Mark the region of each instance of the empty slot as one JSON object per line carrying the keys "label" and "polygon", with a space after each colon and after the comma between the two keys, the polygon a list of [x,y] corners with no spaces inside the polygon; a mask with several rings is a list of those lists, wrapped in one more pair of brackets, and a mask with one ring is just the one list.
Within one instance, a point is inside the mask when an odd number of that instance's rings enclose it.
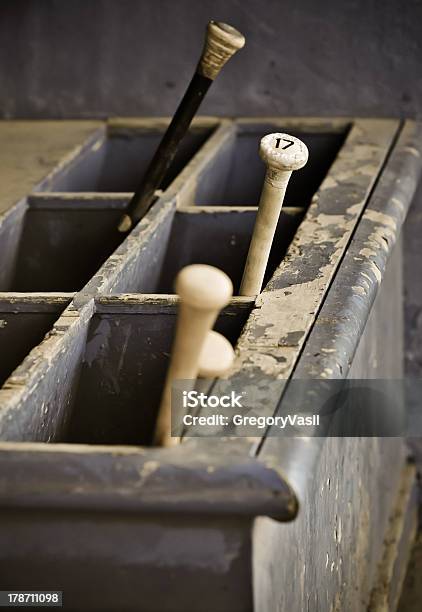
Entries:
{"label": "empty slot", "polygon": [[[170,231],[163,227],[162,234],[154,237],[154,251],[156,258],[156,266],[151,266],[143,275],[139,275],[139,286],[119,290],[140,291],[147,293],[174,293],[174,279],[180,270],[187,265],[196,263],[212,265],[226,272],[233,282],[235,295],[238,293],[256,218],[256,209],[237,211],[210,211],[185,212],[179,211],[174,214]],[[273,243],[267,268],[265,281],[266,283],[282,260],[301,220],[303,214],[303,210],[291,208],[282,211]],[[162,238],[166,230],[166,239]],[[157,265],[162,266],[157,270]]]}
{"label": "empty slot", "polygon": [[[18,242],[14,247],[16,256],[6,258],[5,262],[8,269],[0,278],[0,290],[22,292],[72,292],[80,290],[107,258],[124,239],[125,235],[117,231],[117,224],[122,213],[122,201],[69,201],[51,200],[48,204],[36,204],[36,200],[31,201],[25,214],[18,220],[22,228],[17,232]],[[7,231],[0,238],[0,250],[7,249]]]}
{"label": "empty slot", "polygon": [[[131,192],[137,189],[145,171],[161,140],[164,130],[121,129],[109,131],[104,141],[98,142],[82,152],[78,158],[61,172],[56,175],[41,188],[50,191],[91,192]],[[212,132],[210,128],[206,129],[192,128],[181,143],[175,158],[163,182],[159,187],[164,190],[183,169]]]}
{"label": "empty slot", "polygon": [[[167,370],[176,320],[176,306],[166,306],[159,308],[155,305],[149,309],[144,307],[144,312],[120,313],[97,313],[90,322],[85,351],[82,361],[75,400],[69,420],[69,427],[66,439],[57,441],[97,444],[151,444],[155,423]],[[228,337],[231,342],[235,344],[252,306],[241,304],[226,308],[217,320],[216,329]]]}
{"label": "empty slot", "polygon": [[0,302],[0,387],[32,349],[40,343],[45,335],[52,327],[54,323],[68,304],[71,299],[63,298],[50,302],[46,301],[30,304],[26,302],[21,304],[18,300]]}
{"label": "empty slot", "polygon": [[293,173],[288,186],[285,199],[285,206],[308,206],[311,200],[330,168],[347,135],[347,130],[341,133],[308,133],[282,128],[278,125],[260,125],[254,126],[238,126],[238,133],[210,163],[199,180],[194,203],[203,205],[258,206],[266,168],[259,155],[260,139],[268,133],[285,131],[303,140],[309,149],[309,160],[305,167]]}

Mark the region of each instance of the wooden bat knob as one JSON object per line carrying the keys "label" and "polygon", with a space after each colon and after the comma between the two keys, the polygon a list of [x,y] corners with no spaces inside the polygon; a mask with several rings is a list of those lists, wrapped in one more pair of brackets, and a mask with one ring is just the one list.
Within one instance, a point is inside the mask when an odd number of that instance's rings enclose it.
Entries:
{"label": "wooden bat knob", "polygon": [[290,172],[301,168],[307,163],[309,154],[307,146],[299,139],[293,136],[283,133],[273,133],[265,136],[261,139],[259,152],[260,156],[267,166],[267,168],[276,171]]}
{"label": "wooden bat knob", "polygon": [[228,303],[233,293],[233,286],[231,280],[225,273],[218,269],[208,265],[198,264],[194,264],[184,268],[178,274],[175,285],[175,289],[180,298],[181,302],[199,310],[213,310],[218,311]]}
{"label": "wooden bat knob", "polygon": [[199,370],[198,375],[203,378],[217,378],[223,376],[232,366],[235,356],[234,349],[228,340],[221,334],[213,330],[208,333],[199,358]]}
{"label": "wooden bat knob", "polygon": [[233,55],[245,45],[245,37],[233,27],[222,22],[210,21],[207,27],[207,32],[204,47],[198,68],[198,72],[209,79],[214,80],[222,68]]}
{"label": "wooden bat knob", "polygon": [[[208,265],[195,264],[186,267],[179,272],[175,285],[180,301],[175,337],[173,343],[170,364],[168,369],[159,411],[154,439],[156,444],[167,446],[176,445],[179,441],[176,436],[171,437],[171,391],[174,381],[179,380],[189,381],[194,385],[201,366],[200,360],[204,345],[221,309],[229,302],[233,289],[231,280],[225,273],[218,269]],[[210,340],[213,345],[216,340]]]}

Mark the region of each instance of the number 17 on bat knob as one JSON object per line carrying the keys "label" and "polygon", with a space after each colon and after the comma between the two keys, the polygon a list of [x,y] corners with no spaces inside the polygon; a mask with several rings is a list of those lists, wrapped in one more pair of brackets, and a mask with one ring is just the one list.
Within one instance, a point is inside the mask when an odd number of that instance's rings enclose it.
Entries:
{"label": "number 17 on bat knob", "polygon": [[284,199],[287,186],[293,171],[302,168],[308,160],[308,150],[305,144],[297,138],[283,133],[267,134],[261,141],[259,153],[267,167],[264,183],[260,199],[256,221],[244,271],[239,295],[250,296],[255,296],[260,293],[274,236]]}

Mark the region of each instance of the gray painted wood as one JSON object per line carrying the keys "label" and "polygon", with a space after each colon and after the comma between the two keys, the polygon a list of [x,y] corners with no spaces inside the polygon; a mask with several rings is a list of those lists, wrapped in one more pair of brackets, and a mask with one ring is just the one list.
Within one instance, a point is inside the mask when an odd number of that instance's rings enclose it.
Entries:
{"label": "gray painted wood", "polygon": [[[3,440],[61,441],[82,442],[97,444],[150,444],[173,337],[177,307],[174,302],[169,306],[169,298],[155,299],[135,298],[137,309],[125,296],[102,304],[97,315],[93,303],[89,302],[78,312],[73,306],[69,307],[53,327],[48,336],[29,356],[7,381],[0,393],[4,401],[0,415],[0,435]],[[250,300],[240,299],[222,311],[215,327],[235,344],[252,306]]]}
{"label": "gray painted wood", "polygon": [[[175,275],[182,267],[191,263],[206,263],[223,269],[231,278],[237,291],[239,286],[256,215],[256,209],[201,207],[174,208],[174,202],[160,204],[132,231],[130,236],[115,252],[81,292],[81,296],[113,292],[172,293]],[[286,251],[303,214],[300,208],[286,208],[281,216],[269,262],[267,278],[271,275]],[[205,240],[208,249],[202,248]]]}
{"label": "gray painted wood", "polygon": [[292,175],[286,194],[284,204],[288,206],[296,205],[307,207],[333,162],[346,137],[350,124],[344,121],[341,132],[337,123],[326,126],[326,130],[308,131],[307,121],[297,122],[286,120],[284,124],[280,119],[272,121],[267,119],[262,121],[236,122],[236,134],[218,156],[218,160],[200,175],[196,192],[195,203],[201,205],[258,206],[266,166],[258,155],[259,142],[266,134],[278,131],[284,131],[299,137],[309,148],[309,160],[305,167]]}
{"label": "gray painted wood", "polygon": [[[349,241],[368,200],[378,173],[381,169],[397,129],[397,122],[369,121],[359,121],[351,130],[339,155],[315,196],[304,218],[286,255],[267,286],[257,300],[256,307],[242,335],[241,349],[245,356],[242,361],[249,368],[253,367],[254,356],[247,357],[248,351],[256,351],[258,347],[267,357],[266,372],[277,378],[285,379],[291,372],[306,336],[312,326]],[[255,326],[262,327],[258,338],[253,330]]]}
{"label": "gray painted wood", "polygon": [[[15,590],[39,587],[48,590],[56,590],[58,583],[66,596],[65,608],[75,612],[80,609],[110,612],[117,610],[146,610],[150,612],[241,612],[251,609],[250,554],[250,518],[221,518],[214,516],[210,523],[197,514],[176,517],[170,514],[158,518],[157,514],[140,518],[134,513],[101,513],[96,510],[87,512],[37,511],[18,513],[3,509],[0,514],[5,536],[0,556],[3,579]],[[14,542],[24,537],[26,541],[19,557],[14,554]],[[34,557],[34,550],[38,551],[36,565],[31,561]],[[60,544],[64,539],[67,543],[65,551]],[[12,550],[11,554],[3,556],[5,550]]]}
{"label": "gray painted wood", "polygon": [[[296,366],[307,336],[310,332],[361,215],[369,199],[378,174],[382,168],[398,127],[395,121],[362,121],[356,122],[350,131],[341,151],[309,207],[284,258],[256,302],[255,307],[244,328],[237,344],[237,356],[227,381],[217,382],[217,390],[233,388],[243,391],[252,398],[251,403],[244,406],[252,415],[272,414],[281,397],[285,384]],[[236,443],[245,446],[245,452],[255,452],[261,441],[243,438]],[[241,433],[218,426],[207,430],[208,435],[228,436]],[[257,398],[257,388],[262,391]],[[227,441],[232,446],[232,439]]]}
{"label": "gray painted wood", "polygon": [[[242,126],[224,121],[143,220],[112,254],[59,318],[47,338],[29,354],[0,390],[0,422],[5,442],[0,445],[0,491],[2,523],[0,550],[9,550],[11,538],[15,543],[13,556],[0,556],[1,571],[17,589],[25,574],[17,571],[22,555],[26,557],[25,576],[30,571],[44,589],[42,576],[64,585],[73,595],[72,607],[76,608],[91,576],[100,584],[115,584],[115,591],[105,589],[89,602],[90,609],[105,609],[130,589],[129,609],[166,610],[252,610],[276,609],[286,601],[293,610],[300,603],[308,604],[309,585],[324,585],[319,598],[309,594],[309,606],[323,610],[326,602],[351,601],[355,591],[338,587],[346,575],[354,587],[365,566],[357,567],[362,555],[377,560],[382,534],[403,460],[402,447],[389,442],[328,439],[323,447],[293,440],[200,439],[189,437],[177,448],[167,450],[133,446],[104,445],[121,405],[115,402],[121,381],[129,390],[123,409],[130,412],[119,443],[133,442],[131,426],[138,404],[152,417],[151,396],[158,395],[159,383],[146,369],[146,385],[140,397],[136,364],[139,346],[145,346],[142,359],[148,366],[148,336],[164,371],[176,301],[173,295],[156,295],[169,238],[178,217],[192,233],[200,232],[205,219],[213,218],[218,232],[224,230],[226,218],[244,242],[255,210],[196,208],[196,189],[204,176],[220,177],[219,151],[226,151],[228,161],[238,131],[253,132],[256,121]],[[317,332],[325,311],[331,308],[329,337],[344,320],[343,306],[363,295],[350,282],[346,268],[350,253],[370,236],[374,254],[365,252],[357,267],[373,281],[359,313],[359,332],[352,330],[358,347],[349,344],[346,360],[363,363],[375,343],[381,355],[387,345],[396,342],[398,330],[388,336],[378,324],[386,313],[398,324],[397,311],[386,311],[386,301],[397,309],[397,273],[393,273],[393,290],[384,282],[372,309],[373,298],[403,218],[397,215],[393,235],[383,202],[405,214],[420,167],[416,139],[418,126],[406,126],[398,146],[386,162],[398,122],[355,122],[334,164],[307,212],[285,257],[256,305],[238,344],[242,376],[254,358],[254,372],[261,381],[280,378],[280,392],[271,399],[273,411],[281,396],[285,378],[311,367],[313,354],[324,344]],[[64,194],[39,195],[31,200],[34,212],[79,214],[81,208],[118,213],[127,195],[71,195]],[[103,431],[93,436],[98,445],[32,443],[36,441],[67,441],[70,430],[77,439],[83,428],[71,424],[75,406],[80,406],[79,422],[85,425],[93,407],[112,401]],[[252,302],[236,298],[219,322],[235,343]],[[299,131],[344,133],[344,122],[298,120]],[[309,548],[304,571],[297,548],[299,541]],[[360,587],[363,599],[367,596],[372,576],[368,573]],[[109,295],[135,288],[151,296]],[[292,572],[304,587],[292,591]],[[294,520],[300,502],[299,520],[290,526],[277,522]],[[126,374],[119,382],[114,373],[120,368]],[[296,303],[285,293],[297,289]],[[336,285],[344,291],[335,299]],[[336,362],[333,356],[323,370]],[[124,543],[116,554],[116,542]],[[39,551],[35,560],[28,552]]]}
{"label": "gray painted wood", "polygon": [[[284,465],[284,473],[303,503],[297,522],[281,531],[275,523],[259,519],[256,527],[257,557],[256,598],[258,610],[281,610],[293,605],[301,609],[361,609],[361,603],[368,604],[377,562],[381,560],[384,536],[407,454],[401,438],[374,438],[282,439],[268,436],[259,455]],[[421,167],[420,126],[409,122],[405,126],[383,172],[312,330],[293,378],[401,378],[403,371],[403,329],[401,251],[399,245],[393,250],[419,177]],[[302,590],[286,591],[277,585],[284,585],[286,576],[308,586]],[[286,568],[285,557],[295,560]],[[303,534],[313,535],[308,540]]]}
{"label": "gray painted wood", "polygon": [[[192,213],[189,209],[177,211],[174,217],[170,234],[168,238],[166,254],[163,263],[161,276],[156,287],[156,292],[172,293],[174,280],[181,268],[192,263],[200,263],[212,265],[224,271],[232,280],[234,287],[234,295],[238,293],[256,217],[256,209],[248,210],[225,209],[219,210],[209,207],[196,207]],[[267,280],[269,279],[286,252],[303,215],[301,209],[285,208],[280,216],[267,268]]]}
{"label": "gray painted wood", "polygon": [[81,289],[124,238],[115,230],[121,213],[118,209],[108,209],[104,204],[94,209],[79,208],[67,206],[43,209],[40,205],[32,209],[30,201],[23,220],[23,225],[13,272],[9,285],[1,289],[28,293],[33,292],[60,291],[75,292]]}
{"label": "gray painted wood", "polygon": [[30,351],[41,342],[46,333],[51,329],[54,323],[59,317],[61,313],[71,301],[72,296],[68,295],[27,297],[7,295],[3,297],[0,293],[0,352],[1,356],[0,369],[0,385],[2,385],[8,377]]}
{"label": "gray painted wood", "polygon": [[406,122],[396,146],[382,175],[383,180],[379,182],[371,198],[371,202],[363,216],[353,242],[342,265],[346,275],[345,286],[352,288],[345,304],[344,287],[336,278],[330,290],[332,308],[345,308],[345,317],[334,316],[326,304],[312,329],[312,337],[325,344],[324,348],[331,352],[321,351],[316,355],[311,345],[304,350],[306,368],[301,375],[315,377],[321,375],[325,368],[331,369],[330,377],[343,376],[352,358],[380,284],[389,257],[399,236],[420,177],[421,161],[421,128],[419,123]]}
{"label": "gray painted wood", "polygon": [[0,217],[0,259],[2,263],[0,270],[0,286],[3,290],[10,287],[15,270],[16,262],[23,226],[23,220],[27,207],[26,200],[22,200],[16,205]]}
{"label": "gray painted wood", "polygon": [[[142,313],[130,311],[123,314],[119,308],[119,304],[116,300],[113,312],[96,313],[90,321],[74,406],[70,407],[69,430],[63,441],[97,444],[121,444],[150,445],[153,433],[173,339],[177,306],[165,312],[156,304],[145,305]],[[216,323],[215,329],[235,343],[249,314],[251,305],[246,308],[234,304],[229,314],[222,313]]]}
{"label": "gray painted wood", "polygon": [[[134,192],[139,184],[150,160],[158,146],[166,126],[164,121],[152,121],[142,124],[128,121],[124,122],[112,121],[104,133],[103,138],[87,149],[48,184],[48,189],[59,192]],[[174,161],[160,189],[165,190],[188,164],[191,159],[219,124],[216,120],[201,122],[196,120],[179,148]]]}
{"label": "gray painted wood", "polygon": [[84,148],[101,137],[103,129],[101,122],[91,121],[0,121],[0,158],[0,214],[4,213],[23,199],[33,190],[38,188],[53,177],[80,155]]}
{"label": "gray painted wood", "polygon": [[399,602],[404,584],[405,577],[409,563],[411,550],[415,542],[418,526],[417,497],[417,482],[415,465],[407,464],[403,473],[400,484],[397,488],[395,510],[391,516],[384,541],[384,547],[382,560],[378,567],[378,575],[372,592],[368,611],[373,612],[382,612],[387,609],[404,611],[408,609]]}
{"label": "gray painted wood", "polygon": [[[271,457],[282,465],[285,476],[299,494],[300,510],[296,521],[282,529],[273,521],[257,519],[254,532],[255,568],[255,608],[264,612],[292,609],[328,610],[333,609],[359,611],[367,608],[373,584],[377,576],[377,565],[382,556],[384,539],[405,462],[405,449],[401,438],[328,437],[307,439],[267,437],[261,452],[263,457]],[[402,299],[400,257],[398,253],[389,266],[361,338],[349,375],[358,378],[400,378],[402,358],[401,344],[402,318],[391,319],[391,311],[400,309]],[[338,279],[346,293],[348,289],[339,270]],[[384,361],[381,356],[387,352],[394,355],[395,359]],[[303,585],[300,589],[285,589],[286,584]],[[386,338],[383,331],[387,324],[391,329]]]}

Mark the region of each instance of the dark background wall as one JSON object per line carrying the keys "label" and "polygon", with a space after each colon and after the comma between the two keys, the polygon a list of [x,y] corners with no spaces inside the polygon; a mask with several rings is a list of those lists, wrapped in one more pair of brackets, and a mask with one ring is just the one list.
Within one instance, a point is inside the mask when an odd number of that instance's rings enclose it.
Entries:
{"label": "dark background wall", "polygon": [[111,115],[172,114],[195,66],[202,44],[205,24],[211,18],[229,22],[246,34],[247,46],[226,68],[203,106],[203,112],[209,114],[258,114],[391,115],[422,116],[422,3],[417,0],[59,0],[3,0],[0,4],[0,117],[87,117]]}

